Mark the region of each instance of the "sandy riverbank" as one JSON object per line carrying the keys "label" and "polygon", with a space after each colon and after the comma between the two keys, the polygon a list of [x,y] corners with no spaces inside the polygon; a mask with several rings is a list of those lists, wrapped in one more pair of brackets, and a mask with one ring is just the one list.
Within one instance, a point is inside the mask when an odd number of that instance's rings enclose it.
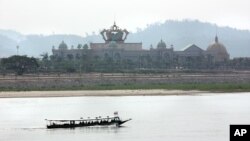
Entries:
{"label": "sandy riverbank", "polygon": [[192,90],[188,91],[178,90],[165,90],[159,89],[157,90],[91,90],[71,91],[31,91],[11,92],[0,92],[0,98],[16,98],[35,97],[67,97],[86,96],[145,96],[172,95],[191,95],[205,93],[210,93],[206,91],[200,91]]}

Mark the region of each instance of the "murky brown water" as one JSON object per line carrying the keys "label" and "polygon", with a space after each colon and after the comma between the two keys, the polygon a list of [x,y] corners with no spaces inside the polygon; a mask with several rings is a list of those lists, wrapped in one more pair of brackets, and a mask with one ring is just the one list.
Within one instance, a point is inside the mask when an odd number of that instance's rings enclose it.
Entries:
{"label": "murky brown water", "polygon": [[[250,124],[250,93],[238,94],[233,94],[215,94],[191,96],[144,96],[114,97],[74,97],[52,98],[26,98],[0,99],[0,141],[76,141],[80,140],[95,141],[101,141],[105,140],[110,141],[150,141],[154,140],[161,141],[229,141],[229,124]],[[78,119],[81,117],[91,117],[112,115],[114,111],[119,111],[119,115],[123,118],[132,118],[133,120],[128,122],[122,128],[106,127],[87,127],[71,129],[59,129],[51,130],[45,128],[45,118],[52,119]]]}

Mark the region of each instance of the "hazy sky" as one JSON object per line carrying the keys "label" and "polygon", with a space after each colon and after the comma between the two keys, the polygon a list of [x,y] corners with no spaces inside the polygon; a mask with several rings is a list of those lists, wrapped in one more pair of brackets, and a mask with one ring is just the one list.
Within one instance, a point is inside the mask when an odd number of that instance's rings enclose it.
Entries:
{"label": "hazy sky", "polygon": [[147,24],[158,22],[162,22],[169,19],[175,20],[190,19],[198,19],[198,20],[211,22],[220,25],[225,25],[242,29],[250,29],[250,0],[0,0],[0,29],[13,29],[25,34],[50,34],[54,33],[58,34],[62,33],[69,34],[76,34],[84,36],[87,33],[97,32],[103,28],[109,28],[115,19],[118,25],[122,28],[126,28],[130,31],[136,31],[137,27],[145,28]]}

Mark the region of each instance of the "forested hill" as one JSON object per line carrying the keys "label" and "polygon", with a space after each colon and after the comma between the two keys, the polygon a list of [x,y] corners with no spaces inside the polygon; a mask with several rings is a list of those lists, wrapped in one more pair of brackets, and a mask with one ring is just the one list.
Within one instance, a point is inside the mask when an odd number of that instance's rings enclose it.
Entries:
{"label": "forested hill", "polygon": [[[143,42],[143,48],[149,48],[151,43],[155,47],[160,40],[163,39],[169,47],[172,43],[175,50],[180,50],[189,44],[195,44],[201,48],[206,49],[208,45],[212,43],[214,39],[216,32],[216,26],[215,24],[199,22],[200,21],[190,21],[186,20],[184,21],[167,21],[163,23],[157,23],[149,25],[143,29],[139,29],[134,33],[130,33],[128,37],[127,42]],[[20,46],[19,54],[26,54],[32,56],[39,57],[40,54],[47,52],[51,55],[51,49],[54,44],[56,48],[63,39],[68,45],[69,47],[73,46],[76,47],[78,43],[83,44],[91,42],[103,42],[101,35],[88,35],[87,37],[83,37],[75,35],[51,35],[47,36],[41,35],[23,35],[17,32],[9,30],[0,30],[0,58],[4,56],[8,56],[16,54],[16,45]],[[250,30],[239,30],[234,28],[226,27],[217,27],[217,33],[220,41],[226,46],[229,53],[231,57],[250,57]],[[123,29],[124,27],[120,27]]]}

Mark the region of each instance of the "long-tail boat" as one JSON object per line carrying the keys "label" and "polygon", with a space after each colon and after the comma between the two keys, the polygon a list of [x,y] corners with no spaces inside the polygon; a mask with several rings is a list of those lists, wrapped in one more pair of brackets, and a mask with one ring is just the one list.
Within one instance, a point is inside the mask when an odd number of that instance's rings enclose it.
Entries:
{"label": "long-tail boat", "polygon": [[126,122],[132,120],[132,119],[123,120],[122,121],[118,115],[118,112],[115,112],[113,117],[110,117],[108,116],[104,118],[100,117],[101,116],[94,118],[89,118],[85,119],[81,118],[77,120],[53,120],[45,119],[47,122],[47,128],[51,129],[52,128],[72,128],[79,127],[96,126],[109,126],[113,125],[117,127],[119,127]]}

